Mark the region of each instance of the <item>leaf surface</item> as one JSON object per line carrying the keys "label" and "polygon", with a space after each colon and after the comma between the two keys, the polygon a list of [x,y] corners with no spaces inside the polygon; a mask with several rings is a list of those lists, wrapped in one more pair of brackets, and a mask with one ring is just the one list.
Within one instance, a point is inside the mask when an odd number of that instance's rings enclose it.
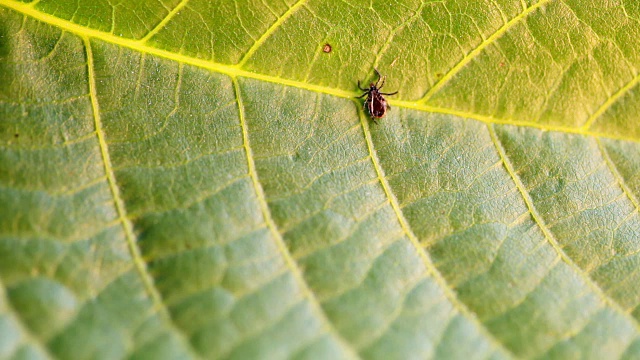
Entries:
{"label": "leaf surface", "polygon": [[[0,1],[0,358],[479,358],[636,358],[640,356],[640,127],[637,122],[640,7],[629,1],[527,1],[361,2],[301,1],[283,3],[173,0],[115,2],[103,0]],[[357,97],[355,80],[371,81],[373,66],[388,76],[384,91],[399,90],[386,117],[372,124]]]}

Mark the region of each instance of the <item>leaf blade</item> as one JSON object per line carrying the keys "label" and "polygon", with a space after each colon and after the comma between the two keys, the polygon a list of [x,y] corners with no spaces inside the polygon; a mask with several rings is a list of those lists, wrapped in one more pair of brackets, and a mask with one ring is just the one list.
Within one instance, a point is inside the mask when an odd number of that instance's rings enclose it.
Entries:
{"label": "leaf blade", "polygon": [[[477,109],[442,108],[405,101],[392,101],[394,108],[379,127],[369,127],[354,107],[351,92],[319,84],[304,66],[290,68],[296,76],[259,74],[195,54],[171,53],[159,37],[165,26],[140,41],[80,26],[86,19],[64,21],[23,4],[0,0],[8,17],[26,14],[49,25],[29,21],[28,34],[48,33],[34,53],[9,55],[37,60],[24,67],[26,75],[41,63],[74,80],[69,88],[44,75],[49,90],[37,81],[2,92],[3,110],[13,122],[4,132],[4,143],[24,152],[17,157],[4,149],[3,195],[10,199],[4,231],[12,221],[29,230],[54,209],[48,237],[39,232],[33,242],[21,243],[25,234],[10,232],[2,254],[20,253],[0,274],[7,285],[8,300],[17,310],[2,310],[31,332],[10,351],[32,351],[28,339],[37,337],[41,348],[63,357],[101,353],[105,356],[183,356],[244,357],[267,353],[277,356],[381,357],[395,354],[460,357],[568,357],[576,348],[590,354],[633,356],[638,348],[637,296],[629,285],[614,287],[619,282],[633,283],[633,235],[637,212],[635,175],[637,135],[627,121],[612,120],[620,126],[586,129],[573,114],[559,123],[497,119]],[[585,179],[573,178],[595,163],[601,163],[582,188],[605,189],[615,180],[622,190],[598,194],[590,219],[583,209],[591,200],[565,186],[560,191],[563,201],[548,203],[553,183],[538,192],[540,167],[562,173],[561,180],[578,184]],[[75,296],[70,316],[60,320],[53,333],[42,332],[29,310],[44,317],[51,308],[19,304],[43,295],[34,289],[50,289],[40,278],[62,285],[59,300]],[[48,118],[58,135],[30,130],[13,103],[39,109],[25,98],[45,103],[59,119]],[[384,42],[385,53],[396,45],[394,38],[427,9],[422,5],[384,14],[397,25]],[[627,259],[607,258],[597,233],[588,228],[593,221],[610,228],[622,224],[615,251],[627,251]],[[75,267],[104,270],[92,251],[102,242],[115,249],[99,251],[98,259],[117,259],[104,268],[107,275],[89,287],[86,276],[74,281]],[[55,59],[72,59],[90,37],[89,69],[76,73]],[[575,247],[570,233],[557,223],[573,217],[595,247]],[[61,164],[57,177],[38,176],[52,153],[42,149],[62,148],[55,161]],[[71,124],[56,109],[70,111],[79,119],[101,115],[96,138],[86,120]],[[154,297],[131,265],[144,263],[159,295]],[[300,20],[289,6],[290,16],[271,28],[274,36]],[[44,141],[6,139],[15,127],[22,134],[41,136]],[[252,54],[268,54],[275,38],[263,32],[264,43]],[[8,210],[15,208],[36,210],[25,222]],[[106,157],[117,164],[106,175],[99,168],[108,161],[81,161]],[[566,153],[588,156],[587,162],[561,162]],[[82,260],[55,269],[71,250]],[[89,238],[90,247],[63,244],[77,236]],[[435,172],[416,157],[425,156],[443,167]],[[19,79],[11,64],[0,73],[4,79]],[[182,1],[167,8],[168,16],[188,7]],[[104,340],[95,337],[97,323],[109,330]],[[130,218],[134,228],[120,230],[122,218]],[[35,282],[27,269],[34,267],[43,273]],[[157,18],[158,24],[178,24],[166,16]],[[22,195],[12,198],[18,184],[25,184]],[[299,3],[297,9],[307,11],[317,5]],[[247,102],[234,110],[240,93]],[[597,260],[601,266],[592,273],[589,265]],[[102,218],[97,234],[88,231]],[[249,52],[247,65],[259,65]],[[506,195],[492,188],[496,180]],[[438,220],[434,227],[424,214]],[[51,260],[37,264],[39,255]],[[531,148],[541,157],[528,157]],[[157,315],[163,307],[170,316]],[[533,259],[516,255],[534,253]],[[603,337],[605,329],[617,329]],[[547,242],[557,236],[556,246]]]}

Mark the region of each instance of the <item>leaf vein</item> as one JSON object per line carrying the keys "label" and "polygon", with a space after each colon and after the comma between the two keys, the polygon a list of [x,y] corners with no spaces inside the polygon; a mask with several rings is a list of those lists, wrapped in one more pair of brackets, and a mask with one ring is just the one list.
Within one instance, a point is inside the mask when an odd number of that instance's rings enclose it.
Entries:
{"label": "leaf vein", "polygon": [[[54,359],[54,357],[50,354],[49,350],[44,343],[35,337],[35,336],[27,326],[19,315],[18,311],[13,308],[9,299],[6,295],[5,286],[0,279],[0,309],[7,311],[11,317],[12,314],[16,321],[16,324],[24,337],[25,337],[21,343],[21,345],[25,343],[30,343],[42,350],[44,355],[49,359]],[[15,354],[19,348],[18,346],[14,352]]]}
{"label": "leaf vein", "polygon": [[598,284],[590,277],[586,271],[578,266],[565,252],[535,207],[532,199],[519,177],[515,172],[513,167],[496,133],[493,125],[487,125],[488,131],[498,153],[504,164],[505,169],[520,192],[523,199],[534,221],[543,233],[547,241],[559,255],[563,262],[565,262],[576,274],[582,278],[585,283],[602,302],[631,323],[635,329],[637,333],[640,333],[640,325],[636,319],[628,315],[617,302],[602,290]]}
{"label": "leaf vein", "polygon": [[334,338],[352,358],[357,359],[359,357],[351,345],[344,340],[329,320],[318,301],[312,292],[307,283],[302,272],[293,259],[290,252],[276,226],[275,222],[272,217],[264,192],[258,178],[252,151],[249,141],[248,130],[244,113],[244,107],[237,78],[233,77],[232,80],[238,107],[240,123],[242,130],[243,139],[249,172],[260,207],[265,221],[287,266],[296,280],[300,287],[303,297],[307,299],[309,304],[320,320],[323,324],[327,332],[334,337]]}
{"label": "leaf vein", "polygon": [[183,342],[194,357],[199,358],[189,342],[184,339],[182,332],[173,322],[167,309],[164,305],[160,294],[154,285],[152,276],[149,273],[136,242],[132,222],[128,219],[124,201],[120,194],[120,190],[117,184],[111,161],[108,147],[102,125],[96,87],[96,76],[94,72],[94,61],[91,44],[89,38],[83,37],[86,52],[88,76],[89,90],[93,114],[96,134],[108,183],[113,199],[118,218],[123,228],[127,245],[136,269],[145,288],[155,308],[159,315]]}
{"label": "leaf vein", "polygon": [[[363,223],[388,205],[387,201],[384,202],[376,206],[372,210],[365,213],[357,219],[353,219],[357,224],[344,235],[328,244],[324,244],[320,247],[313,248],[309,251],[301,252],[296,255],[296,259],[303,259],[317,253],[329,250],[345,242],[362,229]],[[306,217],[305,221],[322,212],[326,211],[326,208],[316,212],[307,218]],[[372,255],[372,257],[378,257],[381,253]],[[324,298],[323,301],[328,301],[330,298]],[[361,280],[359,284],[363,283]],[[333,297],[338,297],[334,295]]]}
{"label": "leaf vein", "polygon": [[420,17],[424,8],[427,3],[423,0],[420,5],[408,19],[397,26],[393,29],[391,31],[385,42],[377,53],[373,64],[373,68],[376,69],[381,59],[388,49],[396,35],[398,35],[399,31]]}
{"label": "leaf vein", "polygon": [[242,68],[245,64],[251,57],[262,45],[281,25],[303,5],[305,4],[307,0],[299,0],[292,6],[270,26],[261,36],[251,47],[245,54],[239,62],[237,66]]}
{"label": "leaf vein", "polygon": [[626,94],[637,85],[640,81],[640,74],[638,74],[611,96],[607,98],[607,100],[601,104],[599,108],[594,112],[580,128],[581,129],[586,131],[591,129],[592,125],[610,108],[622,97]]}
{"label": "leaf vein", "polygon": [[142,43],[146,43],[149,39],[155,35],[165,27],[167,23],[173,19],[183,7],[187,4],[189,0],[182,0],[179,4],[175,6],[173,10],[170,11],[164,19],[163,19],[152,29],[142,38],[139,41]]}
{"label": "leaf vein", "polygon": [[153,211],[144,211],[137,213],[132,213],[127,216],[131,220],[139,219],[144,216],[157,215],[173,211],[184,211],[213,198],[222,192],[247,178],[249,174],[243,174],[236,177],[209,190],[202,193],[198,196],[194,198],[176,205],[173,207],[162,209],[157,209]]}
{"label": "leaf vein", "polygon": [[434,85],[419,101],[425,103],[460,71],[465,66],[479,55],[481,51],[485,49],[488,45],[492,44],[505,33],[523,19],[534,11],[552,0],[542,0],[537,3],[527,8],[521,13],[499,28],[490,36],[482,41],[479,45],[470,52],[460,61],[455,65],[443,76],[437,81]]}
{"label": "leaf vein", "polygon": [[[373,270],[375,271],[378,260],[397,243],[402,240],[403,234],[401,230],[385,238],[385,240],[392,239],[382,243],[373,251],[365,255],[356,257],[352,257],[351,261],[358,262],[362,260],[366,261],[366,264],[362,265],[365,271],[359,271],[357,279],[347,287],[339,288],[333,288],[333,293],[323,296],[323,302],[334,302],[338,299],[362,288],[366,281],[371,278]],[[367,346],[370,340],[364,340],[359,342],[356,346],[358,349],[362,349]],[[370,337],[373,332],[378,333],[377,330],[369,332]],[[382,204],[386,206],[387,202]]]}
{"label": "leaf vein", "polygon": [[[531,284],[517,299],[506,308],[499,313],[484,320],[489,323],[498,321],[500,318],[507,317],[511,311],[515,311],[521,306],[535,296],[536,291],[542,286],[546,278],[555,270],[558,263],[562,260],[560,256],[554,257],[552,262],[545,266],[544,273],[537,278],[535,283]],[[538,249],[539,245],[535,247]],[[544,241],[540,242],[544,244]],[[531,215],[527,213],[529,216]]]}
{"label": "leaf vein", "polygon": [[427,272],[431,274],[438,285],[442,290],[445,296],[456,310],[463,316],[477,327],[480,333],[495,347],[515,359],[515,357],[494,335],[490,333],[484,325],[479,321],[478,317],[467,308],[465,304],[460,301],[454,291],[448,284],[431,259],[429,255],[426,251],[420,244],[419,240],[411,229],[400,208],[397,199],[391,190],[374,148],[370,130],[368,124],[367,119],[359,103],[354,99],[355,104],[360,118],[367,147],[371,157],[373,165],[381,185],[389,201],[401,227],[415,249],[425,266]]}
{"label": "leaf vein", "polygon": [[[624,177],[620,173],[617,168],[615,164],[610,157],[608,152],[600,140],[596,139],[597,144],[600,151],[604,160],[618,185],[622,190],[624,196],[626,196],[631,202],[635,208],[635,210],[625,217],[618,227],[628,220],[632,215],[640,213],[640,203],[636,197],[633,192],[626,184]],[[625,279],[630,277],[636,274],[640,269],[634,269]],[[627,257],[633,256],[640,253],[640,251],[636,251],[627,255]],[[619,286],[624,282],[619,282],[614,286]]]}
{"label": "leaf vein", "polygon": [[[394,311],[387,316],[385,323],[381,325],[371,333],[369,338],[361,346],[365,349],[375,345],[382,340],[383,335],[393,326],[393,324],[397,321],[404,315],[404,306],[399,306],[394,309]],[[402,300],[401,303],[406,304],[408,298],[413,291],[423,282],[429,277],[425,274],[419,277],[415,279],[411,279],[405,287],[400,290]],[[446,321],[450,321],[455,315],[453,312],[452,316],[448,317]]]}

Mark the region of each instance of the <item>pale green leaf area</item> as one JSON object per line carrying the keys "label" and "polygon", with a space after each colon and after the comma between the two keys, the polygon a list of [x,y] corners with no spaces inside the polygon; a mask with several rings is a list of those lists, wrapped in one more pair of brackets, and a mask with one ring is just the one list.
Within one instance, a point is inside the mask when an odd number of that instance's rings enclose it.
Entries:
{"label": "pale green leaf area", "polygon": [[[280,1],[134,0],[0,0],[0,359],[286,359],[517,359],[640,359],[640,41],[640,6],[634,0],[520,0],[370,1],[290,0]],[[371,82],[374,66],[388,77],[384,90],[395,91],[388,114],[374,125],[362,107],[355,81]]]}

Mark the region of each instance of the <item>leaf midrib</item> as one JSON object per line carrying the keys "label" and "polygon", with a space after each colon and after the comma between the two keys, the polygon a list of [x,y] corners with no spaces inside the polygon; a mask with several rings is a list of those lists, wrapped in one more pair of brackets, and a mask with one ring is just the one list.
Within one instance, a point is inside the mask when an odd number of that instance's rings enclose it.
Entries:
{"label": "leaf midrib", "polygon": [[[224,74],[233,77],[243,77],[320,93],[342,98],[352,99],[360,93],[342,90],[248,71],[243,69],[238,65],[227,65],[172,52],[147,45],[141,40],[135,40],[119,37],[112,34],[78,25],[74,23],[34,9],[33,6],[8,0],[0,0],[0,5],[37,20],[81,37],[97,39],[115,45],[121,46],[141,53],[155,56]],[[587,136],[597,138],[605,138],[640,143],[640,139],[617,134],[609,134],[581,128],[543,124],[525,120],[507,119],[501,119],[490,116],[455,109],[432,106],[421,103],[420,100],[412,101],[388,99],[388,102],[395,107],[399,107],[432,113],[451,115],[488,124],[504,124],[538,129],[544,131],[550,131]]]}

